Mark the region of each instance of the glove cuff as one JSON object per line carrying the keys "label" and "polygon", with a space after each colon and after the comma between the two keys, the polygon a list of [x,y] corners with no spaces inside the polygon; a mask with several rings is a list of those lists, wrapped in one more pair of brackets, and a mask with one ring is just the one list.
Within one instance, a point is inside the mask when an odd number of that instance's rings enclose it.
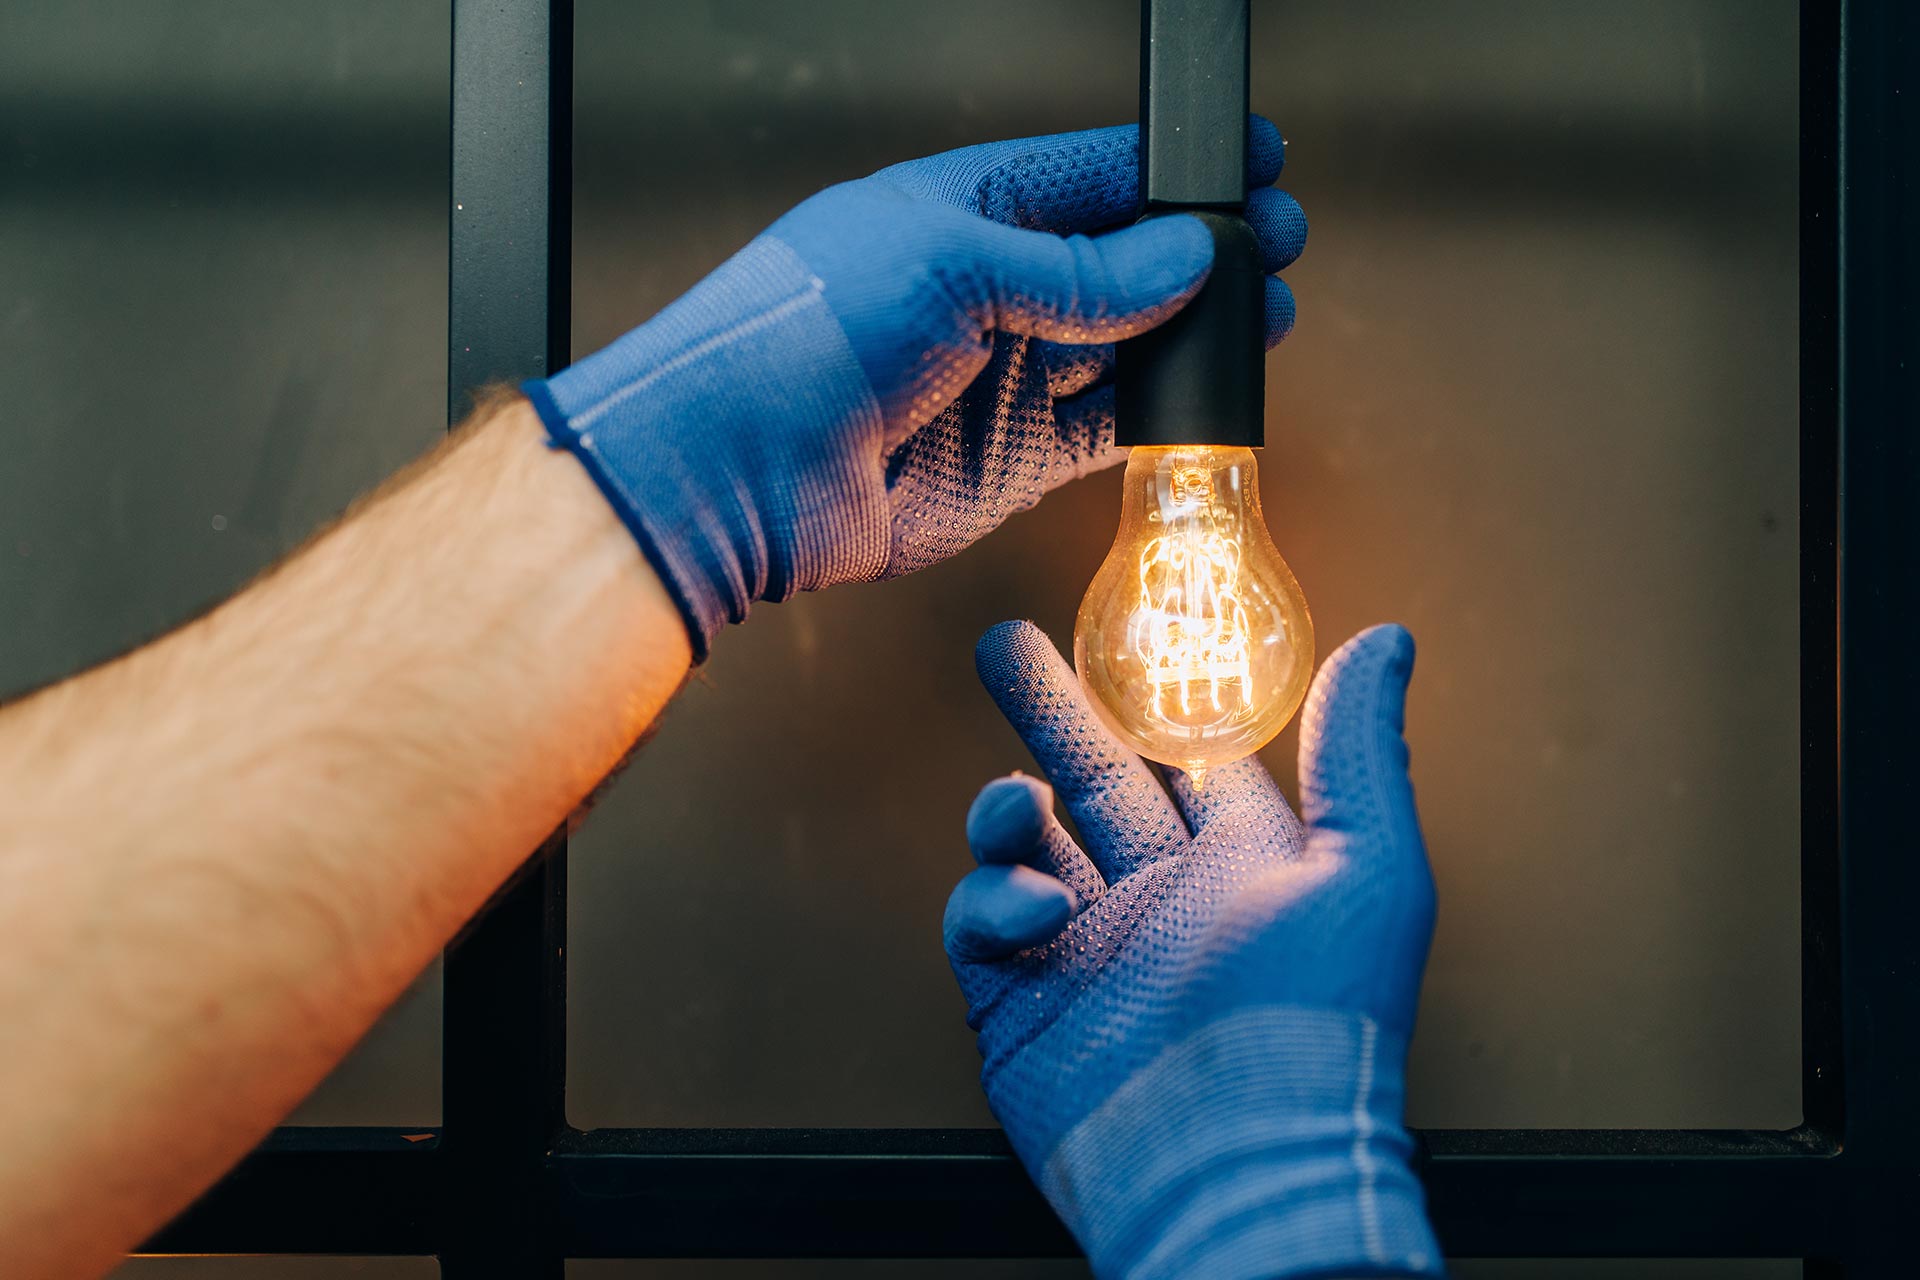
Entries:
{"label": "glove cuff", "polygon": [[1105,1280],[1203,1275],[1220,1280],[1313,1276],[1443,1275],[1443,1261],[1425,1214],[1423,1191],[1408,1166],[1412,1146],[1401,1122],[1405,1040],[1362,1014],[1286,1006],[1257,1006],[1215,1021],[1168,1049],[1066,1133],[1037,1172],[1037,1181],[1087,1251],[1096,1273]]}
{"label": "glove cuff", "polygon": [[[712,638],[726,623],[743,621],[755,599],[784,599],[796,591],[857,575],[876,576],[885,561],[889,531],[883,518],[854,529],[826,523],[823,511],[872,511],[880,417],[868,381],[824,299],[823,285],[785,243],[761,236],[642,327],[549,379],[527,382],[523,388],[557,446],[579,459],[635,538],[682,613],[697,663],[706,660]],[[833,444],[851,425],[874,439],[873,459]]]}

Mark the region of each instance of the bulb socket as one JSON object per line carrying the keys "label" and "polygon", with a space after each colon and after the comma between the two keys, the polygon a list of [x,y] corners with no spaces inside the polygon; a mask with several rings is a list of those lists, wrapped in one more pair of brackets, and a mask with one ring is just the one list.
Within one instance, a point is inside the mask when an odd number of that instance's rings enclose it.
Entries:
{"label": "bulb socket", "polygon": [[1197,295],[1169,321],[1143,336],[1118,343],[1115,373],[1116,443],[1122,446],[1183,445],[1259,447],[1264,444],[1265,390],[1265,279],[1257,237],[1243,217],[1218,211],[1161,209],[1150,212],[1149,217],[1183,212],[1200,219],[1212,234],[1216,251],[1211,272]]}

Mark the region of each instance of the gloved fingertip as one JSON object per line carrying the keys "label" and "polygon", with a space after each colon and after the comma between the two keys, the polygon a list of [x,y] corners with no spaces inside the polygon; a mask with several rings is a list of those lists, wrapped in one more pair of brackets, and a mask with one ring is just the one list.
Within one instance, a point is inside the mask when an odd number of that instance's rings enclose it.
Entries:
{"label": "gloved fingertip", "polygon": [[1251,192],[1246,203],[1245,218],[1257,237],[1262,257],[1262,270],[1269,272],[1281,270],[1296,261],[1304,251],[1308,236],[1308,223],[1304,210],[1290,193],[1268,186]]}
{"label": "gloved fingertip", "polygon": [[984,685],[991,691],[997,690],[1000,675],[1010,663],[1023,659],[1036,652],[1036,646],[1050,644],[1043,631],[1031,620],[1018,619],[1001,622],[988,629],[976,644],[975,655],[976,672]]}
{"label": "gloved fingertip", "polygon": [[1379,655],[1383,679],[1397,701],[1404,703],[1404,695],[1409,684],[1416,656],[1416,645],[1411,633],[1403,624],[1385,623],[1368,628],[1357,635],[1348,644]]}
{"label": "gloved fingertip", "polygon": [[1397,735],[1404,732],[1406,698],[1416,657],[1416,646],[1412,635],[1408,629],[1397,623],[1379,624],[1360,635],[1369,639],[1369,644],[1378,648],[1383,654],[1383,692],[1385,696],[1384,712],[1388,715],[1390,729]]}
{"label": "gloved fingertip", "polygon": [[971,256],[973,269],[968,278],[985,284],[984,294],[965,305],[991,307],[981,318],[997,329],[1058,343],[1093,344],[1133,337],[1166,319],[1197,291],[1213,263],[1213,237],[1198,220],[1186,214],[1155,218],[1095,237],[1075,235],[1066,238],[957,214],[950,222],[956,248]]}
{"label": "gloved fingertip", "polygon": [[950,957],[957,962],[980,962],[998,960],[1051,939],[1072,917],[1078,903],[1071,889],[1061,881],[1025,865],[979,867],[960,881],[949,900],[943,920],[943,942]]}
{"label": "gloved fingertip", "polygon": [[1213,236],[1199,219],[1185,213],[1153,218],[1099,237],[1096,242],[1117,294],[1116,311],[1131,312],[1163,305],[1197,289],[1212,267],[1214,249]]}
{"label": "gloved fingertip", "polygon": [[1411,634],[1397,623],[1371,627],[1348,640],[1324,662],[1310,689],[1301,725],[1299,767],[1304,808],[1310,824],[1342,825],[1371,814],[1371,802],[1354,807],[1355,800],[1388,791],[1411,801],[1405,774],[1406,750],[1403,738],[1405,699],[1416,652]]}
{"label": "gloved fingertip", "polygon": [[1269,275],[1266,280],[1264,305],[1265,319],[1265,345],[1268,350],[1275,348],[1289,336],[1295,326],[1297,318],[1297,304],[1290,287],[1281,279]]}
{"label": "gloved fingertip", "polygon": [[1266,187],[1275,181],[1284,168],[1285,143],[1280,131],[1273,121],[1256,112],[1249,116],[1247,180],[1250,188]]}
{"label": "gloved fingertip", "polygon": [[1037,778],[1018,773],[989,782],[979,793],[969,809],[966,821],[967,841],[976,860],[982,864],[1011,864],[1025,861],[1040,847],[1052,809],[1053,795],[1051,787]]}
{"label": "gloved fingertip", "polygon": [[1343,703],[1372,708],[1382,716],[1391,716],[1397,728],[1403,716],[1404,700],[1414,662],[1415,648],[1411,633],[1398,623],[1375,624],[1350,638],[1325,661],[1314,681],[1308,697],[1308,711],[1323,718],[1331,712],[1348,710]]}

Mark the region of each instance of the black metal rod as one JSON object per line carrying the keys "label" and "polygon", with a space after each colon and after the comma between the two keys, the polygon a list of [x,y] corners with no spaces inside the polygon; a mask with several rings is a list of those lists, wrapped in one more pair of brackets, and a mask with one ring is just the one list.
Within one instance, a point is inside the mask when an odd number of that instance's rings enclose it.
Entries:
{"label": "black metal rod", "polygon": [[[537,1197],[552,1247],[575,1257],[722,1256],[1065,1256],[1075,1247],[996,1130],[601,1130],[565,1135],[553,1155],[538,1162]],[[1906,1181],[1853,1161],[1824,1135],[1809,1131],[1429,1131],[1422,1170],[1442,1240],[1453,1255],[1823,1257],[1848,1251],[1852,1205],[1904,1189]],[[431,1251],[443,1229],[469,1230],[459,1217],[435,1225],[433,1206],[462,1187],[439,1182],[446,1165],[431,1136],[360,1130],[285,1130],[148,1247],[159,1251],[419,1253]]]}
{"label": "black metal rod", "polygon": [[1142,0],[1140,178],[1144,217],[1181,213],[1199,215],[1215,238],[1214,265],[1205,285],[1180,313],[1148,335],[1119,344],[1116,365],[1116,441],[1123,446],[1197,444],[1256,447],[1264,443],[1264,273],[1257,239],[1243,218],[1248,148],[1249,0]]}
{"label": "black metal rod", "polygon": [[[569,356],[572,48],[572,0],[456,0],[453,11],[451,236],[449,336],[450,421],[458,421],[477,388],[550,373]],[[564,1124],[564,1042],[565,836],[557,832],[447,956],[443,1038],[444,1192],[441,1252],[444,1275],[560,1276],[562,1267],[544,1215],[539,1162]]]}
{"label": "black metal rod", "polygon": [[1205,209],[1236,213],[1244,208],[1250,68],[1249,7],[1247,0],[1142,0],[1140,117],[1142,199],[1145,212]]}
{"label": "black metal rod", "polygon": [[[574,1135],[552,1159],[555,1210],[567,1253],[580,1257],[663,1256],[1061,1256],[1075,1252],[1073,1244],[996,1131],[655,1131],[603,1131]],[[1839,1208],[1854,1190],[1845,1162],[1821,1135],[1800,1132],[1562,1131],[1535,1134],[1492,1131],[1443,1131],[1426,1135],[1435,1153],[1423,1167],[1442,1241],[1455,1256],[1826,1256],[1841,1247]]]}
{"label": "black metal rod", "polygon": [[1907,1224],[1920,1183],[1920,935],[1913,914],[1920,897],[1920,860],[1914,853],[1915,733],[1920,730],[1920,670],[1913,641],[1920,624],[1920,270],[1920,80],[1920,6],[1893,0],[1855,0],[1843,6],[1838,202],[1839,406],[1839,850],[1846,1155],[1862,1169],[1861,1193],[1850,1202],[1848,1275],[1912,1276],[1915,1265]]}
{"label": "black metal rod", "polygon": [[1844,1069],[1840,965],[1841,938],[1838,793],[1837,576],[1839,290],[1838,209],[1839,14],[1834,6],[1807,4],[1801,13],[1800,260],[1800,417],[1801,911],[1802,1103],[1806,1122],[1839,1134],[1844,1128]]}
{"label": "black metal rod", "polygon": [[444,1163],[435,1131],[342,1127],[282,1127],[195,1204],[140,1248],[142,1253],[240,1254],[251,1253],[393,1255],[427,1255],[437,1248]]}

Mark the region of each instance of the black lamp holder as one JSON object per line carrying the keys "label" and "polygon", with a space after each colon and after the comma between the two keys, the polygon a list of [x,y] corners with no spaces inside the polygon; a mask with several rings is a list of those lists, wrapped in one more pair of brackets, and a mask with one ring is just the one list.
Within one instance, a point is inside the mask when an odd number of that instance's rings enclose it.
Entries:
{"label": "black lamp holder", "polygon": [[1180,212],[1198,216],[1214,235],[1216,259],[1206,284],[1181,312],[1150,334],[1118,344],[1116,367],[1116,440],[1122,446],[1190,444],[1257,447],[1264,443],[1264,279],[1258,241],[1244,218],[1248,142],[1249,0],[1143,0],[1140,152],[1143,219]]}

